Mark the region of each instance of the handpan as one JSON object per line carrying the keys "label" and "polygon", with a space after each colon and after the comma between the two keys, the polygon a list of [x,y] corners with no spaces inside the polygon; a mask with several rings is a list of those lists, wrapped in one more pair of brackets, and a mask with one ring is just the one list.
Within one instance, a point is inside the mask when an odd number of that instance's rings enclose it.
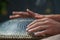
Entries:
{"label": "handpan", "polygon": [[34,20],[36,19],[30,18],[18,18],[16,19],[12,19],[4,22],[0,24],[0,38],[35,38],[33,37],[26,32],[26,26]]}

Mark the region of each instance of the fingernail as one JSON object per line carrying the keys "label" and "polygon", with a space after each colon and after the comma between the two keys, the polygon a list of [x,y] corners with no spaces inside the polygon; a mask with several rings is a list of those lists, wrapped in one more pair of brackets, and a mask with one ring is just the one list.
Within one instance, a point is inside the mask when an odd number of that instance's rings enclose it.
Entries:
{"label": "fingernail", "polygon": [[34,33],[34,35],[37,35],[37,33]]}
{"label": "fingernail", "polygon": [[16,12],[11,12],[14,14]]}
{"label": "fingernail", "polygon": [[31,30],[28,30],[29,33],[31,33]]}
{"label": "fingernail", "polygon": [[9,18],[12,18],[12,16],[9,16]]}
{"label": "fingernail", "polygon": [[30,32],[31,32],[31,30],[27,30]]}
{"label": "fingernail", "polygon": [[26,10],[29,11],[29,9]]}
{"label": "fingernail", "polygon": [[28,31],[28,29],[25,30]]}

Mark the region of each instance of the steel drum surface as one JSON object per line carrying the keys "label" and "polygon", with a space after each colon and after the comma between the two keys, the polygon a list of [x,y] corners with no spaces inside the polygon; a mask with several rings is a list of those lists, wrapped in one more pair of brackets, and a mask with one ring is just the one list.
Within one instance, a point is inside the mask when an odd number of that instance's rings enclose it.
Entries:
{"label": "steel drum surface", "polygon": [[28,33],[26,31],[26,26],[34,20],[35,19],[29,18],[19,18],[15,19],[9,20],[5,22],[4,21],[1,25],[0,23],[0,35],[17,35],[24,36],[28,36]]}

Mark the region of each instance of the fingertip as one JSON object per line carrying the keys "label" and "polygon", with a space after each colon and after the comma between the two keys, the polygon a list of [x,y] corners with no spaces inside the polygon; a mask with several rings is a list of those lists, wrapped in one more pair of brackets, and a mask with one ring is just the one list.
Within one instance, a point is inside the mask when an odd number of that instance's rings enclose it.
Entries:
{"label": "fingertip", "polygon": [[25,10],[29,11],[31,10],[27,9]]}
{"label": "fingertip", "polygon": [[26,26],[29,27],[29,25]]}
{"label": "fingertip", "polygon": [[33,34],[36,36],[44,36],[46,35],[42,32],[37,32]]}
{"label": "fingertip", "polygon": [[21,16],[19,15],[13,15],[9,16],[9,18],[17,18]]}
{"label": "fingertip", "polygon": [[11,12],[14,13],[15,13],[15,11]]}
{"label": "fingertip", "polygon": [[38,32],[34,33],[35,36],[40,36],[42,35]]}
{"label": "fingertip", "polygon": [[8,17],[11,18],[11,15]]}
{"label": "fingertip", "polygon": [[16,12],[12,12],[12,14],[16,14]]}
{"label": "fingertip", "polygon": [[31,10],[27,9],[28,14],[29,13],[33,13]]}
{"label": "fingertip", "polygon": [[37,35],[37,33],[34,33],[34,35]]}

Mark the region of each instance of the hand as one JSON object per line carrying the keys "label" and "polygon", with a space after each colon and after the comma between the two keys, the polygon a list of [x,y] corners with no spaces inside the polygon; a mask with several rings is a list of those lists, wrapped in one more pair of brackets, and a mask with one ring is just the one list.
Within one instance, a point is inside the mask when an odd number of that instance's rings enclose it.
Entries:
{"label": "hand", "polygon": [[24,18],[28,17],[37,18],[43,18],[44,16],[37,13],[35,13],[33,12],[28,9],[27,8],[27,12],[13,12],[13,15],[9,16],[11,18]]}
{"label": "hand", "polygon": [[52,19],[46,18],[41,18],[43,19],[38,19],[34,21],[30,24],[28,25],[26,30],[28,31],[26,32],[33,33],[34,33],[35,36],[43,36],[44,34],[49,35],[55,35],[60,33],[60,23]]}

